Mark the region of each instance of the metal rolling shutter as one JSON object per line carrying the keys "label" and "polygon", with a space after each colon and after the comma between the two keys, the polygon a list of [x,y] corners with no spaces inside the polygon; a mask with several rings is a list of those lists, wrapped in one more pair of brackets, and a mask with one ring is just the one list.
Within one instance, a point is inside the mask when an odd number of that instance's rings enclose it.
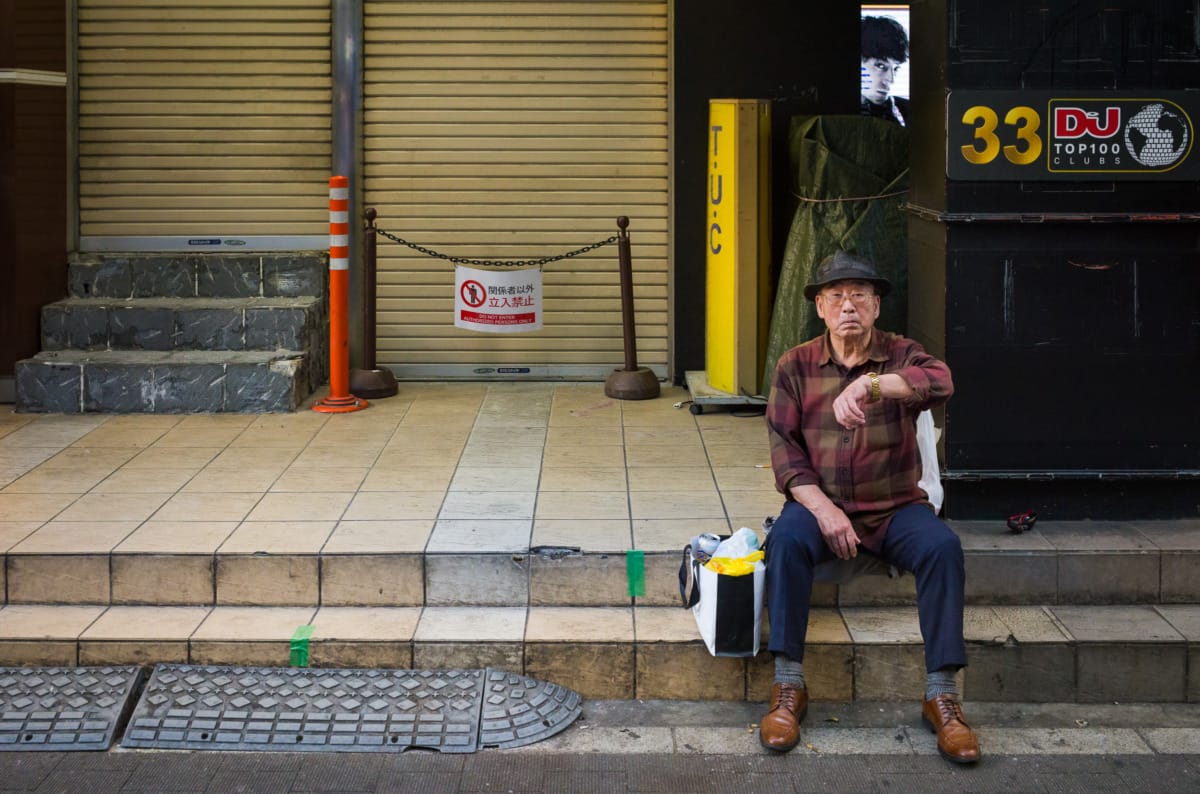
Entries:
{"label": "metal rolling shutter", "polygon": [[330,156],[330,0],[78,0],[79,174],[81,249],[154,247],[154,239],[170,248],[170,237],[273,236],[286,240],[305,235],[322,247],[327,221],[327,185]]}
{"label": "metal rolling shutter", "polygon": [[[667,374],[668,354],[668,2],[565,1],[459,2],[367,2],[365,8],[365,204],[379,209],[378,226],[409,240],[454,256],[489,259],[556,255],[614,235],[619,214],[631,217],[639,364]],[[624,362],[616,245],[544,268],[544,330],[510,335],[473,333],[453,327],[453,266],[380,239],[378,287],[378,361],[403,377],[487,377],[494,368],[528,368],[528,377],[602,378]]]}

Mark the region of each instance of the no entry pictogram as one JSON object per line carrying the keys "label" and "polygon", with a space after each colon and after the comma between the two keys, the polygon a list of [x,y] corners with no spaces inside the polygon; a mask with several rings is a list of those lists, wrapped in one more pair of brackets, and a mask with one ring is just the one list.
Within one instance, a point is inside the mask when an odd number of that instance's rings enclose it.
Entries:
{"label": "no entry pictogram", "polygon": [[474,308],[478,308],[484,304],[486,300],[486,290],[480,282],[475,280],[467,280],[461,283],[460,292],[460,296],[464,303]]}

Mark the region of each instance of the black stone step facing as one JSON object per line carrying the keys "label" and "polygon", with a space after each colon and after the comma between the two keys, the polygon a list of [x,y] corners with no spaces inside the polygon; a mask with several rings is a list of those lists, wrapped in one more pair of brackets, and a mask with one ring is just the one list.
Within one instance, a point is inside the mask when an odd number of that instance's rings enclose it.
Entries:
{"label": "black stone step facing", "polygon": [[46,305],[42,310],[42,346],[43,350],[270,350],[324,350],[325,316],[323,301],[316,297],[257,298],[144,298],[140,299],[70,298]]}
{"label": "black stone step facing", "polygon": [[68,257],[68,298],[43,308],[43,351],[16,364],[17,409],[23,412],[270,412],[294,410],[327,377],[328,347],[326,308],[328,258],[324,251],[295,252],[73,253]]}
{"label": "black stone step facing", "polygon": [[78,253],[71,255],[68,265],[68,290],[71,297],[120,299],[161,297],[180,298],[230,298],[322,296],[326,294],[328,262],[325,252],[271,253],[241,254],[116,253],[112,254]]}
{"label": "black stone step facing", "polygon": [[275,412],[295,411],[312,390],[314,377],[308,354],[291,351],[48,351],[16,363],[17,407],[20,412],[111,412],[120,413]]}

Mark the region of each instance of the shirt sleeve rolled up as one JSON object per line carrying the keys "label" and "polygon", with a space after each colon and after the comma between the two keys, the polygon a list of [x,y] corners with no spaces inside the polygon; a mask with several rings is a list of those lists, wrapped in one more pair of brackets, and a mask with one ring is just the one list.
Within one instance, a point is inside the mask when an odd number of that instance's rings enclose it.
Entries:
{"label": "shirt sleeve rolled up", "polygon": [[953,393],[954,388],[950,371],[947,365],[927,353],[920,344],[911,341],[900,367],[895,372],[912,388],[912,394],[904,400],[905,405],[916,412],[936,407],[945,403]]}
{"label": "shirt sleeve rolled up", "polygon": [[820,478],[814,466],[800,430],[803,408],[801,395],[795,393],[797,383],[785,375],[786,368],[781,366],[776,369],[775,378],[770,391],[765,415],[770,445],[771,460],[778,490],[786,496],[793,485],[820,484]]}

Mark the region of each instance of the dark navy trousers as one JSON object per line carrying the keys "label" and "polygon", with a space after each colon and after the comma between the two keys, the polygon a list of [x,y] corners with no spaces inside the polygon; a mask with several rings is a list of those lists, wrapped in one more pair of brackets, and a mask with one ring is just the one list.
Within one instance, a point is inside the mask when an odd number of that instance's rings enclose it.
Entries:
{"label": "dark navy trousers", "polygon": [[[915,575],[920,626],[925,645],[926,671],[966,666],[963,619],[965,573],[963,552],[959,539],[927,506],[918,504],[899,509],[892,519],[878,557]],[[798,661],[802,661],[809,616],[814,566],[837,558],[824,541],[815,517],[803,506],[789,500],[771,528],[767,545],[766,587],[770,630],[769,651],[783,653]]]}

